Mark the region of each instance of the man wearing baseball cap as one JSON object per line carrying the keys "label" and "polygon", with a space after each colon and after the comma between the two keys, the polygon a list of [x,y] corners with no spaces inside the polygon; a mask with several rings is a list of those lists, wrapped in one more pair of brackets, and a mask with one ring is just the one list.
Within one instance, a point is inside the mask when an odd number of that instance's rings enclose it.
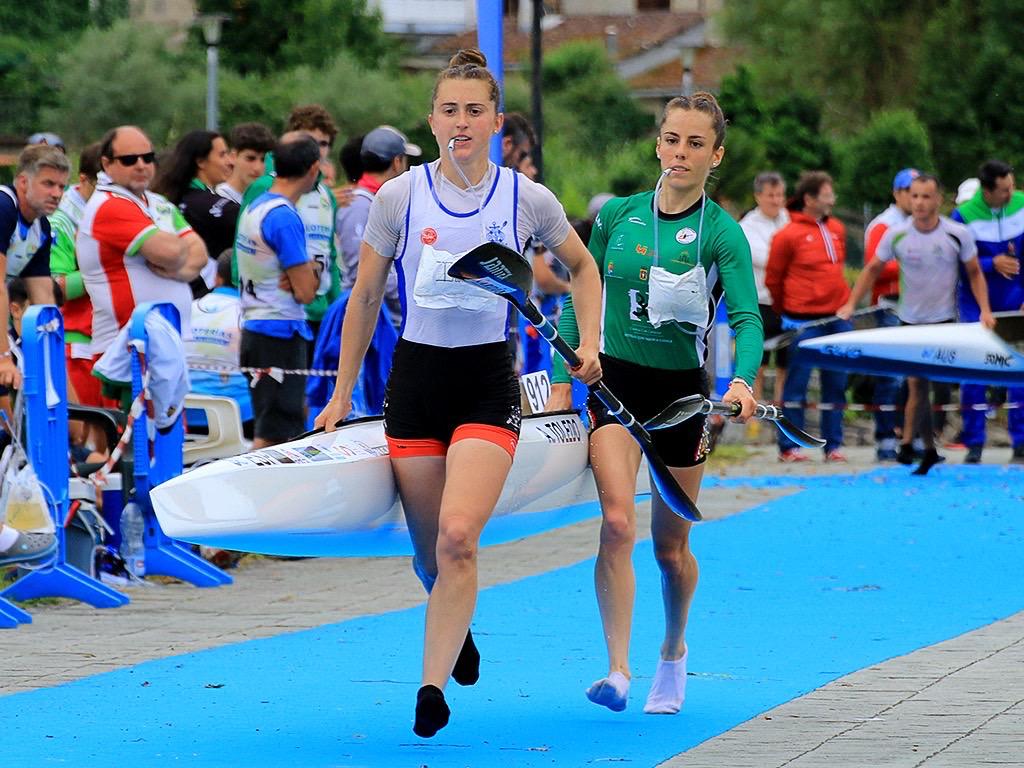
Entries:
{"label": "man wearing baseball cap", "polygon": [[28,137],[26,145],[44,144],[55,147],[66,153],[66,147],[61,137],[54,133],[50,132],[37,132]]}
{"label": "man wearing baseball cap", "polygon": [[[877,248],[884,234],[889,229],[908,220],[911,212],[910,195],[911,182],[920,174],[915,168],[905,168],[896,173],[892,187],[893,203],[869,223],[865,231],[864,265],[875,258]],[[897,459],[898,442],[895,430],[898,414],[895,410],[877,410],[875,416],[876,457],[880,461],[893,461]],[[899,266],[895,259],[885,265],[872,289],[872,305],[885,306],[895,308],[899,298]],[[873,405],[895,406],[901,380],[891,377],[874,377]],[[882,322],[898,322],[895,316],[886,314]]]}
{"label": "man wearing baseball cap", "polygon": [[[422,156],[422,149],[408,140],[406,136],[392,126],[381,125],[368,132],[362,141],[360,155],[364,172],[357,182],[352,201],[348,206],[339,207],[336,216],[336,231],[341,250],[342,289],[351,289],[355,282],[358,266],[360,245],[372,202],[377,192],[385,182],[404,173],[408,168],[408,158]],[[397,276],[393,267],[389,274],[385,294],[385,301],[391,321],[397,328],[401,323],[401,307],[398,292]]]}

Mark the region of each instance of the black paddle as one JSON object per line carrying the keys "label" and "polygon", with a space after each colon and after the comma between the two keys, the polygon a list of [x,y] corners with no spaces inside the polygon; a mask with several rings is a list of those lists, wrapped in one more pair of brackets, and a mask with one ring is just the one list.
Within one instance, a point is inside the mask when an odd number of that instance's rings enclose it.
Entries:
{"label": "black paddle", "polygon": [[[501,244],[489,242],[475,248],[463,256],[449,268],[448,275],[474,284],[509,301],[540,333],[571,368],[578,368],[582,363],[575,352],[559,335],[556,329],[528,298],[533,280],[531,265],[521,254]],[[662,498],[673,512],[689,521],[700,521],[702,517],[697,507],[680,486],[654,448],[649,434],[601,381],[588,387],[636,440],[647,460],[652,479]]]}
{"label": "black paddle", "polygon": [[[644,426],[650,430],[669,428],[700,414],[720,414],[728,416],[737,416],[742,409],[739,403],[714,402],[698,394],[679,399],[668,406],[656,416],[645,422]],[[773,422],[782,433],[796,444],[807,448],[824,448],[825,440],[806,433],[795,425],[775,406],[758,403],[752,417]]]}

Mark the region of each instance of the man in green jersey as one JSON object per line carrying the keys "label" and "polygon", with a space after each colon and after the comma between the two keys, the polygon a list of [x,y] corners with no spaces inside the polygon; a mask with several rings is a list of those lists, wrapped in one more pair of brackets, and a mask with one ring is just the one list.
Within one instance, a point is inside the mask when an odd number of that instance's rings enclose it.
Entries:
{"label": "man in green jersey", "polygon": [[[603,279],[601,360],[603,380],[640,422],[651,417],[678,398],[697,393],[707,396],[706,343],[717,299],[724,291],[730,324],[736,333],[737,372],[723,400],[741,404],[740,422],[747,420],[756,406],[751,389],[762,357],[763,333],[748,243],[739,225],[703,193],[707,177],[724,155],[725,118],[712,94],[700,93],[671,100],[663,113],[657,146],[663,177],[654,191],[607,201],[596,220],[589,245]],[[585,693],[592,702],[620,712],[627,704],[630,681],[628,654],[635,585],[631,559],[636,533],[635,492],[641,452],[627,430],[592,396],[590,454],[603,516],[595,582],[609,658],[608,675],[596,681]],[[690,523],[672,513],[656,491],[652,492],[652,532],[656,559],[661,570],[666,629],[658,664],[644,710],[652,714],[677,714],[685,697],[687,646],[684,638],[687,615],[697,581],[697,563],[688,545]],[[697,499],[709,442],[705,418],[699,417],[653,434],[654,446],[690,498]],[[550,407],[570,407],[571,398],[565,366],[557,364]],[[568,301],[558,328],[571,346],[577,339],[574,309]]]}

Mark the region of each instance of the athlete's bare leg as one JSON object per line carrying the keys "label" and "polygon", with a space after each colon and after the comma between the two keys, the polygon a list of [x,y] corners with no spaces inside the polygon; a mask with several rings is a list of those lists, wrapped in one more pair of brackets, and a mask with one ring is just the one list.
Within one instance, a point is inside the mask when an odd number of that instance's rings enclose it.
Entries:
{"label": "athlete's bare leg", "polygon": [[[687,652],[685,632],[689,610],[698,580],[698,567],[689,545],[690,522],[675,515],[665,504],[655,489],[652,495],[652,532],[655,556],[662,575],[662,590],[666,624],[665,636],[661,649],[660,656],[643,712],[650,714],[674,714],[679,712],[685,700]],[[671,468],[672,473],[689,496],[697,500],[703,473],[703,465],[688,468]]]}
{"label": "athlete's bare leg", "polygon": [[635,579],[632,562],[632,554],[636,537],[636,512],[635,507],[636,479],[641,457],[639,446],[623,426],[606,424],[592,434],[590,443],[591,463],[597,485],[602,512],[602,521],[598,554],[594,574],[596,595],[600,610],[609,663],[609,675],[617,671],[630,679],[628,658],[635,593]]}
{"label": "athlete's bare leg", "polygon": [[467,641],[467,635],[477,597],[477,556],[481,531],[496,505],[512,462],[511,456],[502,448],[486,440],[469,438],[456,441],[448,450],[444,485],[437,524],[436,549],[437,578],[428,599],[424,645],[422,681],[417,695],[416,716],[413,729],[420,737],[431,737],[448,723],[450,711],[444,699],[443,690]]}
{"label": "athlete's bare leg", "polygon": [[414,552],[417,575],[424,581],[424,588],[429,592],[437,575],[436,553],[438,521],[445,482],[446,457],[442,456],[417,456],[391,460]]}
{"label": "athlete's bare leg", "polygon": [[[652,485],[652,514],[651,529],[656,560],[662,573],[662,589],[666,623],[665,637],[661,649],[661,658],[670,661],[680,659],[686,651],[685,632],[689,608],[697,585],[699,571],[697,562],[689,546],[689,535],[692,524],[671,511]],[[704,469],[702,464],[694,467],[671,468],[670,471],[690,498],[697,501]]]}

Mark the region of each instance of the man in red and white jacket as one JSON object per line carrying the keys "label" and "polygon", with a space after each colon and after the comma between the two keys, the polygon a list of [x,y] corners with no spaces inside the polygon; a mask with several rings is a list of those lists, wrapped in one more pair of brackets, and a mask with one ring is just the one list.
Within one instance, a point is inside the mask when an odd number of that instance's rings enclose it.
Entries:
{"label": "man in red and white jacket", "polygon": [[[822,170],[802,173],[787,204],[791,222],[773,236],[766,271],[766,285],[772,296],[773,309],[783,317],[784,327],[834,316],[851,293],[844,276],[845,252],[845,226],[831,215],[836,199],[831,177]],[[801,428],[804,422],[803,404],[811,371],[797,345],[802,340],[851,329],[848,322],[837,318],[834,322],[807,328],[801,331],[793,343],[789,369],[783,391],[784,413]],[[821,370],[821,401],[832,406],[821,413],[821,427],[826,444],[824,450],[826,461],[837,462],[846,461],[840,450],[843,439],[842,423],[846,381],[846,373]],[[780,461],[790,462],[807,460],[796,444],[780,433],[779,440]]]}

